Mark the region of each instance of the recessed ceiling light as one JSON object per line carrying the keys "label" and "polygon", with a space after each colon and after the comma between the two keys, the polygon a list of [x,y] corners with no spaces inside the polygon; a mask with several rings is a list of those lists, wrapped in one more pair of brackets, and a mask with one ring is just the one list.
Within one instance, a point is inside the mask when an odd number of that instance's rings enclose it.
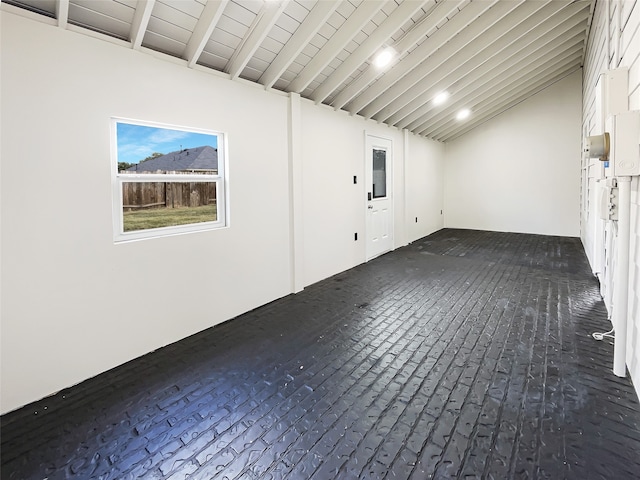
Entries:
{"label": "recessed ceiling light", "polygon": [[439,105],[443,103],[448,99],[450,95],[447,91],[443,91],[437,95],[433,98],[433,102],[435,105]]}
{"label": "recessed ceiling light", "polygon": [[387,66],[392,60],[395,55],[395,51],[392,47],[388,47],[379,53],[378,54],[373,61],[374,65],[379,68]]}
{"label": "recessed ceiling light", "polygon": [[463,109],[459,111],[456,117],[459,120],[463,120],[469,117],[471,113],[472,112],[468,109]]}

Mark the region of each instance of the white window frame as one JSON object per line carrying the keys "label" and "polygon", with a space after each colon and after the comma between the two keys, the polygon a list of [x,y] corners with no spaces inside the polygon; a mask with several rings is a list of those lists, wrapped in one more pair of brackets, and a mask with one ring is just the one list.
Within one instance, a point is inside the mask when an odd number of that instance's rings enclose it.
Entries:
{"label": "white window frame", "polygon": [[[147,121],[116,117],[111,117],[111,162],[112,184],[113,225],[114,239],[115,243],[154,238],[219,229],[227,226],[228,212],[227,192],[228,188],[227,173],[227,135],[222,132],[199,128],[186,127]],[[117,123],[122,123],[183,131],[217,136],[218,162],[218,174],[122,174],[118,172]],[[127,183],[138,183],[141,182],[183,183],[188,182],[216,183],[216,189],[217,221],[154,228],[124,232],[124,225],[122,184]]]}

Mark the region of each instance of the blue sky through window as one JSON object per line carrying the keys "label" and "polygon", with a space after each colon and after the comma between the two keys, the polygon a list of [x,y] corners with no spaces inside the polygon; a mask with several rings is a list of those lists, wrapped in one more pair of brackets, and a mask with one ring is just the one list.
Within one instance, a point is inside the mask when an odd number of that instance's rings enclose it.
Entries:
{"label": "blue sky through window", "polygon": [[183,149],[192,148],[208,145],[217,148],[217,136],[212,134],[206,134],[173,129],[117,122],[117,148],[118,162],[137,163],[156,152],[165,154]]}

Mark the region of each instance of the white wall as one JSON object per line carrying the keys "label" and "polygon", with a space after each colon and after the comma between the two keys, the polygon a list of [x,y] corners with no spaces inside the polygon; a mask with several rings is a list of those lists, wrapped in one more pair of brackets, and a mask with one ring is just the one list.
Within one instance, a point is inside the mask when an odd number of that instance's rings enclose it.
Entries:
{"label": "white wall", "polygon": [[[596,116],[596,83],[600,74],[609,69],[624,67],[629,68],[628,106],[630,110],[640,110],[640,1],[611,1],[596,3],[586,50],[583,89],[583,111],[582,126],[584,136],[599,134],[601,120]],[[640,191],[639,180],[636,176],[631,183],[631,207],[630,270],[627,345],[627,365],[636,390],[640,396]],[[595,271],[614,263],[615,241],[611,249],[605,250],[603,242],[596,242],[596,236],[602,235],[602,231],[614,232],[610,225],[598,219],[596,204],[599,182],[603,175],[601,163],[596,159],[583,161],[582,202],[581,214],[582,218],[581,238]],[[607,300],[611,299],[613,288],[612,275],[603,275],[601,279]],[[597,264],[603,256],[602,266]]]}
{"label": "white wall", "polygon": [[[343,271],[365,261],[364,177],[364,121],[323,107],[319,108],[307,101],[302,101],[303,186],[304,206],[304,247],[305,283],[309,285],[327,277],[338,271]],[[386,129],[395,138],[399,132]],[[360,233],[357,242],[353,239],[356,232]],[[354,174],[358,179],[358,184],[353,183]]]}
{"label": "white wall", "polygon": [[[2,17],[2,402],[3,412],[41,397],[289,293],[289,234],[287,152],[286,125],[288,99],[161,61],[150,56],[4,13]],[[109,117],[116,116],[225,131],[229,139],[231,228],[215,231],[120,244],[113,244],[111,210]]]}
{"label": "white wall", "polygon": [[460,138],[446,145],[444,218],[446,227],[569,236],[579,236],[579,210],[581,143],[580,120],[581,96],[580,92],[581,73],[576,72],[542,91],[501,115],[487,122]]}
{"label": "white wall", "polygon": [[[442,228],[442,192],[444,144],[409,135],[408,148],[405,144],[403,132],[326,107],[318,107],[308,101],[302,101],[303,194],[304,198],[304,275],[306,286],[365,261],[365,228],[366,192],[364,164],[365,158],[365,133],[392,139],[393,151],[394,249]],[[354,241],[354,233],[358,233],[358,241]],[[353,176],[357,176],[357,184],[353,183]],[[414,221],[418,215],[418,224]]]}
{"label": "white wall", "polygon": [[[441,228],[443,147],[436,143],[409,136],[405,150],[403,132],[305,102],[291,102],[287,96],[186,67],[182,61],[133,50],[2,11],[1,20],[2,168],[0,205],[2,210],[1,409],[4,413],[294,291],[293,272],[303,271],[304,286],[364,262],[364,131],[394,140],[395,247]],[[230,227],[222,230],[118,244],[113,244],[109,129],[112,116],[217,130],[229,135]],[[293,232],[302,232],[304,246],[292,253]],[[291,159],[292,144],[299,144],[302,158]],[[404,219],[419,216],[419,226],[406,226]],[[405,169],[412,174],[405,195]],[[292,194],[296,197],[297,215],[292,214]],[[300,132],[293,143],[287,132]],[[302,189],[290,183],[301,177]],[[302,268],[292,268],[294,262],[302,262]],[[291,223],[302,217],[303,226]]]}
{"label": "white wall", "polygon": [[406,212],[406,237],[408,242],[412,242],[443,228],[444,220],[443,210],[444,206],[444,178],[445,162],[439,161],[444,155],[445,145],[434,141],[428,142],[412,134],[407,136],[407,149],[409,153],[410,162],[406,166],[405,176],[406,180],[406,201],[407,205]]}

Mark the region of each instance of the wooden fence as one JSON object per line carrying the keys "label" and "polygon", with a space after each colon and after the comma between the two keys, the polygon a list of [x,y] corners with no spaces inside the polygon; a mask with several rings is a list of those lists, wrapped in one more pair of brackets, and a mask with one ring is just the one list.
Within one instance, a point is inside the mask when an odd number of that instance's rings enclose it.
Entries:
{"label": "wooden fence", "polygon": [[122,182],[123,193],[123,211],[129,211],[153,208],[165,208],[194,207],[212,204],[216,203],[216,182]]}

